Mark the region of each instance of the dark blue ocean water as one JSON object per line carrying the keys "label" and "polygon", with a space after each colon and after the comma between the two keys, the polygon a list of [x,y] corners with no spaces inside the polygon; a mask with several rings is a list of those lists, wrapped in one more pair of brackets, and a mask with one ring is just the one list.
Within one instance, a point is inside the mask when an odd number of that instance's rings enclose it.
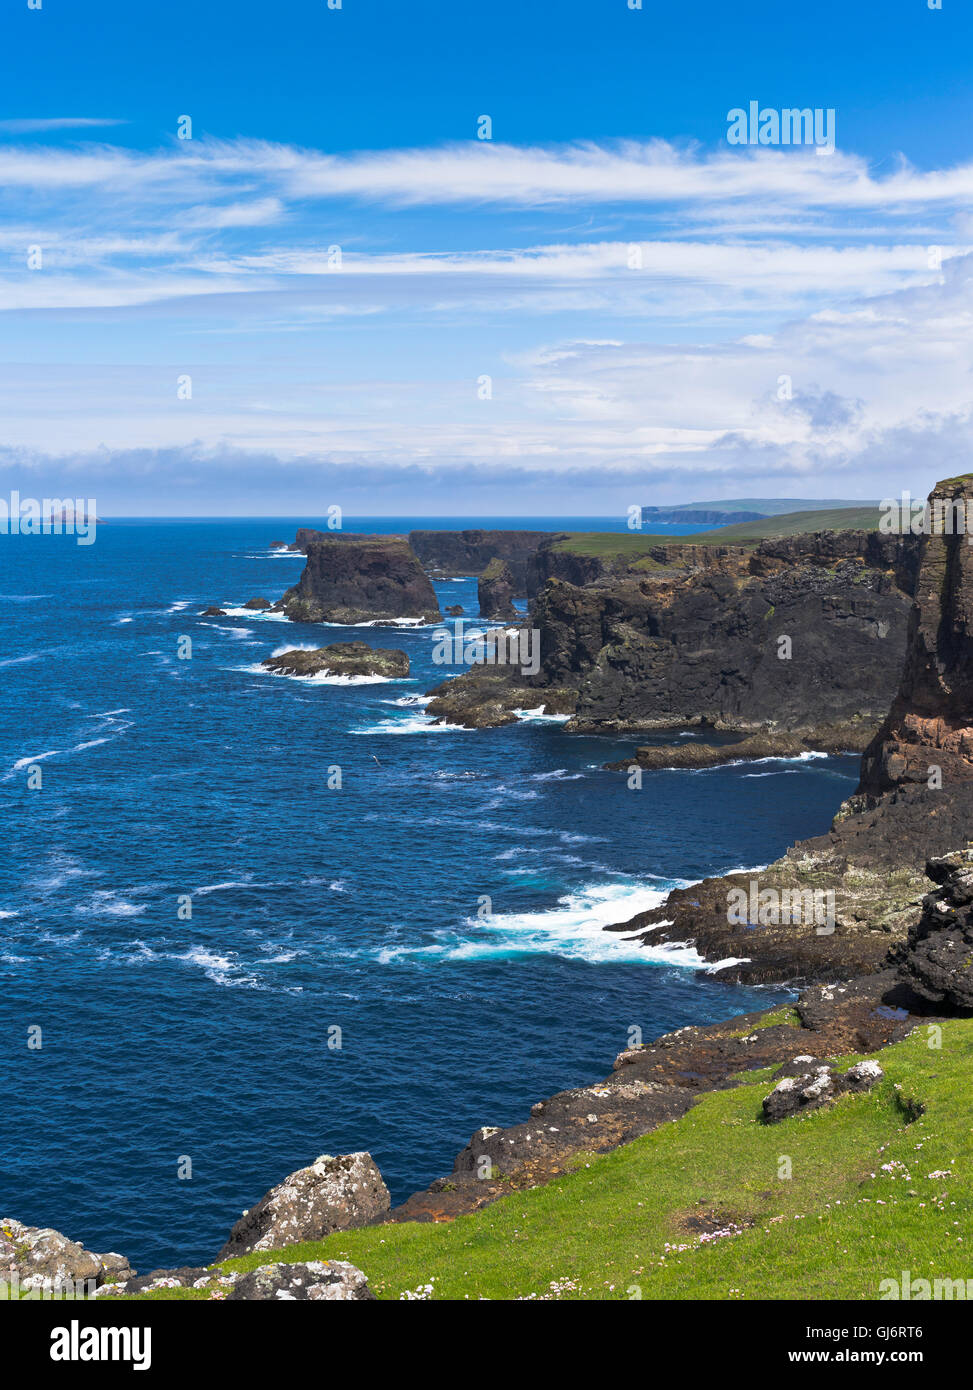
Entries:
{"label": "dark blue ocean water", "polygon": [[[313,518],[281,521],[111,523],[87,549],[67,537],[0,537],[0,805],[4,849],[0,887],[0,1062],[3,1099],[0,1214],[56,1227],[96,1249],[119,1249],[141,1268],[212,1258],[239,1212],[290,1171],[324,1152],[370,1149],[398,1201],[444,1171],[478,1125],[519,1121],[536,1098],[604,1076],[635,1023],[646,1035],[759,1007],[780,995],[727,985],[683,958],[636,949],[600,927],[633,915],[675,882],[771,860],[795,839],[822,830],[856,777],[855,759],[829,759],[648,774],[639,793],[599,765],[630,750],[634,741],[573,737],[535,715],[505,730],[430,732],[418,697],[445,674],[431,662],[433,632],[299,627],[249,613],[208,620],[197,616],[212,601],[234,609],[254,594],[276,599],[300,573],[302,558],[274,556],[267,546]],[[414,673],[409,683],[340,685],[262,675],[258,661],[284,646],[317,645],[354,635],[408,651]],[[463,603],[475,616],[475,580],[439,584],[442,603]],[[437,522],[419,519],[348,527],[386,531]],[[28,764],[41,767],[43,787],[28,790]],[[192,1159],[192,1180],[176,1176],[181,1156]],[[43,1048],[28,1048],[30,1027],[41,1026]],[[182,636],[192,637],[192,659],[177,657]],[[327,787],[332,766],[342,768],[342,789]],[[178,916],[183,896],[192,897],[192,918]]]}

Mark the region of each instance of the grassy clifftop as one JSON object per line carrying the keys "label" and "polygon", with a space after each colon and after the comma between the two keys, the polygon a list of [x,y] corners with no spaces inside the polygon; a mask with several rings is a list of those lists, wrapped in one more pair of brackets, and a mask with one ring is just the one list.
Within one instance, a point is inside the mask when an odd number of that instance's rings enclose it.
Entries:
{"label": "grassy clifftop", "polygon": [[[439,1224],[382,1225],[228,1262],[227,1269],[249,1269],[272,1260],[347,1259],[365,1271],[377,1296],[395,1300],[431,1286],[436,1299],[877,1299],[882,1280],[911,1277],[973,1279],[973,1249],[968,1243],[973,1203],[973,1129],[964,1099],[973,1077],[973,1019],[944,1024],[940,1048],[928,1045],[937,1038],[923,1025],[904,1041],[875,1054],[886,1077],[871,1093],[841,1098],[832,1106],[773,1126],[761,1123],[761,1099],[771,1088],[768,1072],[751,1073],[734,1089],[707,1093],[684,1117],[608,1154],[582,1156],[572,1172],[542,1188],[515,1192],[477,1213]],[[153,1296],[193,1297],[191,1290],[170,1290]]]}
{"label": "grassy clifftop", "polygon": [[877,530],[880,512],[874,506],[815,511],[802,511],[766,518],[759,521],[738,523],[686,536],[639,532],[611,533],[571,533],[553,543],[553,550],[594,557],[637,560],[653,548],[664,545],[755,545],[762,539],[828,530]]}

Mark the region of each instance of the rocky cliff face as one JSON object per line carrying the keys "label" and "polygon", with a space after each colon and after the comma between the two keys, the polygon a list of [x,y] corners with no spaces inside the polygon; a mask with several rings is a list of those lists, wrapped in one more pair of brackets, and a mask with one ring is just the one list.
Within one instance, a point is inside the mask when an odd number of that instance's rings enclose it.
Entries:
{"label": "rocky cliff face", "polygon": [[515,583],[509,567],[503,560],[495,557],[479,577],[477,587],[480,618],[503,621],[518,618],[512,602],[515,591]]}
{"label": "rocky cliff face", "polygon": [[521,597],[527,594],[527,561],[538,546],[549,538],[551,533],[537,531],[465,530],[461,531],[414,531],[409,533],[408,540],[415,554],[426,569],[438,575],[454,577],[481,574],[494,559],[504,560],[510,569],[514,585],[514,596]]}
{"label": "rocky cliff face", "polygon": [[[884,537],[868,532],[825,533],[763,542],[755,548],[669,544],[632,556],[586,556],[548,541],[530,561],[531,583],[545,581],[531,603],[530,619],[540,634],[541,671],[530,682],[540,703],[546,690],[575,693],[574,717],[568,731],[619,732],[673,728],[701,722],[742,733],[761,731],[827,738],[825,747],[864,749],[888,708],[903,664],[915,549],[914,538]],[[473,688],[481,677],[475,672],[458,680]]]}
{"label": "rocky cliff face", "polygon": [[[707,959],[737,958],[725,977],[755,981],[792,978],[838,979],[879,969],[902,956],[905,980],[924,998],[960,1005],[973,995],[968,982],[970,848],[973,823],[973,766],[969,738],[973,724],[973,553],[964,536],[929,535],[901,542],[907,570],[915,562],[918,570],[901,676],[890,712],[864,754],[860,787],[841,809],[828,833],[793,846],[784,857],[758,874],[709,880],[672,894],[662,907],[625,925],[624,930],[647,928],[653,945],[666,941],[694,942]],[[728,894],[735,888],[749,890],[751,877],[759,890],[778,894],[809,890],[833,894],[834,929],[822,934],[814,922],[730,922],[727,911]],[[930,500],[973,500],[973,476],[938,485]],[[945,887],[938,893],[928,894],[930,876]]]}
{"label": "rocky cliff face", "polygon": [[[939,780],[931,770],[939,768],[943,787],[954,787],[973,780],[973,536],[932,534],[921,537],[916,600],[910,626],[908,652],[898,690],[888,716],[864,756],[859,794],[870,799],[903,787],[929,785]],[[973,476],[938,484],[930,496],[930,504],[973,504]]]}
{"label": "rocky cliff face", "polygon": [[404,537],[312,533],[319,538],[307,541],[307,562],[298,584],[284,594],[280,607],[292,621],[352,624],[410,619],[433,623],[440,619],[439,606],[431,584]]}

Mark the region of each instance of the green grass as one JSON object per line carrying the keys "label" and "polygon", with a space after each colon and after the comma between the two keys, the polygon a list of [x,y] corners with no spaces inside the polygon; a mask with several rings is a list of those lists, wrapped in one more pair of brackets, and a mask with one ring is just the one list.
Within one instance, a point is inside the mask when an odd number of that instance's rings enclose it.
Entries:
{"label": "green grass", "polygon": [[[973,1278],[973,1120],[968,1103],[973,1075],[973,1021],[954,1021],[944,1026],[941,1051],[929,1048],[926,1028],[877,1055],[886,1077],[870,1094],[842,1098],[829,1108],[769,1127],[758,1119],[771,1072],[750,1073],[737,1089],[707,1094],[685,1117],[607,1155],[580,1158],[574,1171],[543,1188],[513,1193],[480,1212],[447,1223],[390,1225],[345,1232],[328,1239],[227,1262],[227,1268],[248,1269],[273,1260],[346,1259],[364,1269],[377,1296],[392,1299],[431,1283],[437,1299],[585,1298],[724,1299],[878,1298],[880,1281],[909,1269],[914,1277]],[[742,1233],[700,1244],[700,1224],[734,1224]],[[790,1161],[790,1178],[780,1178],[784,1157]],[[949,1178],[930,1178],[938,1169],[953,1173]]]}
{"label": "green grass", "polygon": [[691,535],[677,536],[638,532],[612,533],[568,533],[551,545],[552,550],[593,558],[627,561],[636,568],[661,568],[647,552],[660,546],[685,545],[752,545],[763,539],[829,530],[861,529],[874,530],[878,528],[880,514],[875,507],[868,507],[818,511],[801,511],[752,522],[738,523]]}
{"label": "green grass", "polygon": [[685,538],[693,542],[707,544],[740,544],[773,537],[794,535],[827,530],[846,530],[851,529],[878,530],[880,512],[874,505],[817,511],[800,511],[771,517],[761,521],[737,523]]}

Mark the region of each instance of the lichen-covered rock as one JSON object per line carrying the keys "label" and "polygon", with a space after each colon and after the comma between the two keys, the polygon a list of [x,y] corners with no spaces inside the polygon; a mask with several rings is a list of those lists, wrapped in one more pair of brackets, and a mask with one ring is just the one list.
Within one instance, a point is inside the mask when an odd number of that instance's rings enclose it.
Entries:
{"label": "lichen-covered rock", "polygon": [[215,1267],[178,1267],[170,1269],[158,1269],[144,1276],[121,1279],[101,1285],[95,1292],[95,1297],[100,1298],[149,1293],[180,1287],[206,1291],[213,1298],[225,1298],[240,1276],[234,1272],[227,1272]]}
{"label": "lichen-covered rock", "polygon": [[958,1010],[973,1010],[973,851],[966,849],[927,862],[926,873],[939,886],[924,898],[921,918],[911,929],[902,962],[903,977],[922,999]]}
{"label": "lichen-covered rock", "polygon": [[114,1252],[102,1254],[94,1253],[54,1229],[28,1226],[10,1218],[0,1219],[0,1281],[17,1282],[22,1290],[56,1290],[69,1284],[90,1283],[92,1287],[102,1284],[107,1278],[127,1278],[133,1273],[126,1258]]}
{"label": "lichen-covered rock", "polygon": [[338,1261],[313,1261],[306,1263],[265,1265],[238,1277],[227,1301],[246,1300],[314,1301],[323,1300],[362,1301],[375,1299],[363,1272],[348,1262]]}
{"label": "lichen-covered rock", "polygon": [[881,1067],[873,1060],[865,1060],[855,1065],[845,1074],[837,1074],[828,1063],[816,1062],[811,1058],[799,1057],[779,1070],[777,1083],[773,1091],[763,1101],[763,1117],[766,1122],[772,1123],[820,1108],[842,1094],[866,1092],[884,1076]]}
{"label": "lichen-covered rock", "polygon": [[326,674],[353,677],[376,677],[384,679],[401,679],[409,676],[409,658],[403,650],[374,648],[362,641],[331,644],[315,650],[298,649],[286,651],[265,660],[261,664],[273,673],[306,676]]}
{"label": "lichen-covered rock", "polygon": [[293,1173],[272,1189],[237,1221],[217,1258],[222,1260],[254,1251],[275,1249],[306,1240],[320,1240],[334,1232],[372,1224],[383,1219],[390,1207],[390,1195],[378,1169],[368,1152],[357,1152],[339,1156],[323,1155],[312,1164]]}

